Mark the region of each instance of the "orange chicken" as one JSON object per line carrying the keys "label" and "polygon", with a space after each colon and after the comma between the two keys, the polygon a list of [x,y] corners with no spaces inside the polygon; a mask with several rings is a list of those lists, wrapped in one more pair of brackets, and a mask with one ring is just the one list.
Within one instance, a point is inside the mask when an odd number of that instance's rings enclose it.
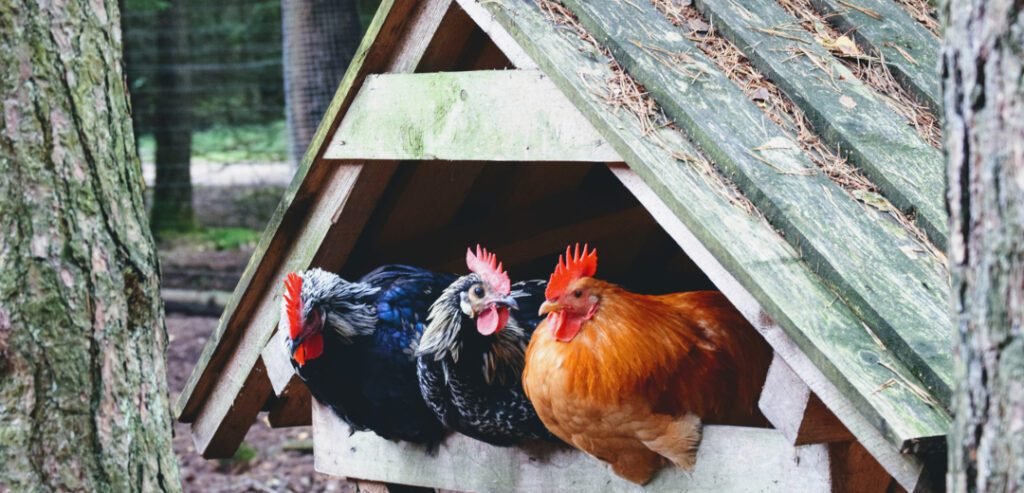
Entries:
{"label": "orange chicken", "polygon": [[667,460],[686,470],[693,470],[703,422],[763,426],[766,422],[756,406],[771,358],[771,349],[719,291],[701,291],[655,296],[639,295],[593,277],[597,267],[597,252],[577,246],[574,254],[569,247],[550,278],[539,313],[548,317],[538,326],[527,348],[523,386],[544,425],[562,440],[611,465],[616,475],[644,485]]}

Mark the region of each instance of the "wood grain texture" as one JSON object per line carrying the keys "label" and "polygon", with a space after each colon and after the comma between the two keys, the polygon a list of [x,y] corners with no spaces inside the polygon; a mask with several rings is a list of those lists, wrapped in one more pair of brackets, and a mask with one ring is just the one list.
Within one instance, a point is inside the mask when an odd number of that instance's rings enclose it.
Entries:
{"label": "wood grain texture", "polygon": [[483,30],[513,64],[517,68],[521,70],[536,70],[537,66],[500,24],[495,21],[488,11],[482,8],[479,4],[472,0],[456,0],[456,2],[476,24],[479,28]]}
{"label": "wood grain texture", "polygon": [[[941,153],[926,142],[908,125],[908,121],[889,107],[883,99],[819,44],[809,32],[799,27],[799,21],[784,10],[773,0],[749,0],[740,4],[732,0],[697,0],[696,5],[712,22],[717,31],[734,43],[758,69],[779,86],[806,115],[820,136],[834,148],[838,149],[873,182],[896,207],[910,215],[940,249],[945,250],[948,235],[947,220],[943,202],[945,187],[944,162]],[[786,37],[774,35],[782,29]]]}
{"label": "wood grain texture", "polygon": [[[950,420],[943,411],[923,402],[902,386],[879,387],[895,376],[917,381],[889,350],[875,343],[860,321],[811,270],[771,226],[734,203],[719,178],[675,158],[697,152],[679,133],[664,128],[649,136],[632,115],[614,111],[603,94],[592,89],[594,82],[612,79],[609,60],[594,53],[576,35],[553,29],[538,8],[524,3],[483,4],[533,58],[627,162],[639,178],[671,212],[664,215],[676,219],[695,235],[698,243],[713,253],[713,259],[734,275],[743,286],[828,375],[829,382],[857,403],[865,436],[871,432],[891,440],[896,450],[915,440],[941,440]],[[654,204],[643,203],[651,211]]]}
{"label": "wood grain texture", "polygon": [[915,254],[916,242],[907,230],[887,224],[888,217],[859,202],[818,170],[784,131],[771,121],[723,74],[650,3],[565,1],[584,25],[650,93],[666,112],[738,186],[806,261],[867,324],[888,348],[902,359],[935,399],[947,405],[952,385],[952,359],[948,349],[948,275],[937,258],[925,253]]}
{"label": "wood grain texture", "polygon": [[800,445],[854,440],[853,436],[787,364],[777,353],[773,358],[759,402],[759,407],[775,429],[779,430],[791,444]]}
{"label": "wood grain texture", "polygon": [[567,161],[598,162],[619,160],[614,152],[544,75],[536,71],[480,71],[422,74],[388,74],[369,76],[330,142],[324,158],[333,159],[442,160],[457,161]]}
{"label": "wood grain texture", "polygon": [[821,12],[828,15],[829,22],[835,25],[842,32],[849,32],[861,48],[866,52],[880,57],[901,83],[905,85],[918,100],[930,107],[934,113],[939,111],[941,101],[939,77],[939,39],[916,21],[899,5],[891,0],[811,0],[812,4]]}
{"label": "wood grain texture", "polygon": [[[860,348],[843,344],[825,344],[831,337],[830,333],[816,333],[805,329],[791,337],[792,330],[783,328],[801,319],[783,319],[778,323],[769,314],[777,305],[762,305],[740,281],[743,277],[729,271],[695,234],[668,206],[635,172],[621,165],[613,165],[612,169],[688,255],[752,324],[772,347],[775,352],[843,424],[908,491],[933,491],[922,479],[926,468],[916,456],[902,453],[924,443],[942,443],[946,437],[939,436],[901,441],[894,438],[887,426],[900,425],[906,420],[914,420],[916,412],[935,412],[908,394],[892,394],[869,381],[884,382],[888,375],[862,363],[858,351],[868,351],[872,344],[864,333]],[[818,312],[817,323],[812,319],[807,327],[819,327],[829,331],[839,329],[840,325],[812,325],[832,319],[829,308]],[[900,416],[902,409],[890,405],[916,406],[915,412]],[[936,419],[948,428],[949,416],[932,418],[925,414],[924,419]],[[808,298],[798,297],[791,300],[797,304],[807,302]],[[855,327],[858,322],[850,316],[850,327]],[[784,304],[782,308],[793,308]],[[844,370],[848,373],[836,375]]]}
{"label": "wood grain texture", "polygon": [[494,447],[458,434],[452,434],[443,442],[436,456],[432,457],[415,445],[388,441],[366,432],[349,433],[348,427],[327,408],[314,403],[313,426],[315,465],[317,471],[333,475],[377,481],[470,491],[503,492],[577,492],[614,491],[675,492],[683,490],[697,492],[766,491],[826,491],[830,488],[826,446],[793,447],[775,430],[719,426],[706,426],[695,469],[691,475],[674,468],[663,469],[646,487],[639,487],[616,476],[602,463],[576,450],[550,445],[539,445],[529,451],[515,447]]}

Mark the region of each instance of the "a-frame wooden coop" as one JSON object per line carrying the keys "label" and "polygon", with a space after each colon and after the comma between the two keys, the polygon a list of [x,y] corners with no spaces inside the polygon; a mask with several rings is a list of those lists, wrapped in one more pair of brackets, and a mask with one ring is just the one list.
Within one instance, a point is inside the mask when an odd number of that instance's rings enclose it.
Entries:
{"label": "a-frame wooden coop", "polygon": [[[313,402],[289,365],[277,329],[280,284],[286,272],[319,266],[354,277],[383,262],[403,262],[459,272],[465,246],[481,242],[499,254],[515,279],[547,276],[558,252],[569,242],[588,241],[602,249],[602,277],[646,292],[718,287],[769,341],[776,354],[760,403],[775,430],[707,426],[694,474],[665,470],[646,491],[924,491],[940,489],[952,370],[947,309],[948,275],[938,248],[945,247],[942,158],[872,88],[859,80],[775,0],[697,0],[699,12],[805,113],[821,140],[844,153],[879,192],[851,189],[813,164],[796,140],[765,114],[765,104],[730,80],[731,74],[706,57],[668,12],[681,2],[638,0],[567,0],[562,4],[529,0],[385,0],[288,190],[176,406],[177,419],[191,424],[197,451],[208,457],[231,456],[262,409],[274,426],[313,425],[316,467],[324,473],[378,481],[469,491],[601,491],[633,488],[597,462],[575,451],[526,452],[517,448],[494,448],[461,436],[450,436],[436,456],[365,433],[349,434],[344,424]],[[937,107],[936,38],[891,0],[814,0],[815,8],[856,39],[866,56],[877,57],[925,106]]]}

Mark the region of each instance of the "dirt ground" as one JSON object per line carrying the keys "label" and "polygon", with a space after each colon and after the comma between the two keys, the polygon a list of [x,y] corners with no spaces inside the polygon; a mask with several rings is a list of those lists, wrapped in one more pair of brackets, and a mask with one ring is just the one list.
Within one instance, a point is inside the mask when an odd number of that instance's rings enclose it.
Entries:
{"label": "dirt ground", "polygon": [[[308,448],[311,438],[311,429],[307,427],[280,429],[270,429],[264,413],[249,431],[241,450],[233,460],[206,460],[194,451],[188,424],[175,423],[174,448],[179,460],[184,491],[191,492],[327,492],[348,493],[356,491],[347,481],[322,475],[314,471],[312,453]],[[176,399],[184,383],[187,379],[209,335],[216,326],[217,319],[168,314],[167,325],[170,340],[168,354],[168,380],[172,399]]]}

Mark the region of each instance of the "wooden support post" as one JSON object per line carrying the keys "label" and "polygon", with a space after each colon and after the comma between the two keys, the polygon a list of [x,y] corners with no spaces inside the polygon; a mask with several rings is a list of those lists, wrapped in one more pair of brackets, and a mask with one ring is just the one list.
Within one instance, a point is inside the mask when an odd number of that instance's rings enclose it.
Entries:
{"label": "wooden support post", "polygon": [[898,484],[894,485],[894,480],[863,446],[855,441],[828,444],[833,493],[885,493],[892,491],[891,486],[899,490],[903,489]]}
{"label": "wooden support post", "polygon": [[776,353],[771,364],[759,404],[761,410],[773,425],[777,429],[794,445],[835,442],[854,440],[853,436],[846,428],[780,357]]}

